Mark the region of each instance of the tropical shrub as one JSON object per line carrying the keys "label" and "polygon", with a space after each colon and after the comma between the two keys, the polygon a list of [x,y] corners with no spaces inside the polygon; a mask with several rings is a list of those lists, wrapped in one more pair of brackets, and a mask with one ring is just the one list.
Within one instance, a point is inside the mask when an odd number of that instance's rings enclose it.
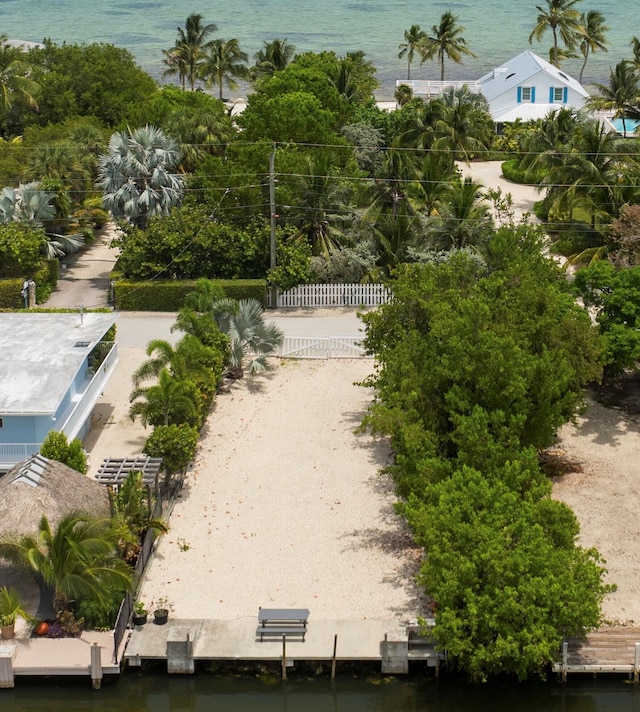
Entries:
{"label": "tropical shrub", "polygon": [[44,457],[60,462],[85,475],[88,469],[86,456],[82,443],[77,437],[69,443],[66,436],[63,432],[59,432],[52,430],[46,436],[40,448],[40,454]]}
{"label": "tropical shrub", "polygon": [[155,427],[152,433],[146,441],[142,452],[152,457],[161,457],[163,461],[163,467],[168,475],[183,472],[195,456],[199,435],[198,429],[185,424],[173,424],[175,425],[159,426]]}

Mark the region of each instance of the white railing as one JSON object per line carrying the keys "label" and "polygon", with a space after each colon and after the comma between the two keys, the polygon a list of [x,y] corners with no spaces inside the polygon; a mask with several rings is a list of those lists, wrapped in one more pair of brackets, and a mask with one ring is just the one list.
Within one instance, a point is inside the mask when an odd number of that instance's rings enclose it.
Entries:
{"label": "white railing", "polygon": [[6,472],[17,464],[23,462],[33,455],[39,452],[40,447],[40,443],[0,443],[0,472]]}
{"label": "white railing", "polygon": [[[377,306],[389,301],[391,294],[390,290],[383,284],[306,284],[278,294],[277,301],[277,307],[330,307],[349,306],[353,307],[368,306]],[[268,303],[271,307],[270,294]]]}
{"label": "white railing", "polygon": [[110,350],[98,367],[96,372],[87,371],[87,375],[91,379],[85,390],[78,393],[74,400],[74,407],[63,422],[60,431],[64,432],[69,439],[75,438],[89,415],[111,374],[111,370],[118,358],[117,344],[113,342],[104,342],[100,345]]}
{"label": "white railing", "polygon": [[286,336],[281,346],[277,351],[277,355],[283,358],[302,359],[356,358],[366,358],[370,357],[365,351],[362,345],[363,336],[304,337]]}
{"label": "white railing", "polygon": [[460,89],[464,86],[468,87],[470,91],[477,94],[481,93],[481,88],[479,83],[475,81],[442,81],[420,80],[396,80],[396,88],[402,85],[408,86],[411,90],[414,96],[428,96],[426,97],[438,96],[445,90],[449,88]]}

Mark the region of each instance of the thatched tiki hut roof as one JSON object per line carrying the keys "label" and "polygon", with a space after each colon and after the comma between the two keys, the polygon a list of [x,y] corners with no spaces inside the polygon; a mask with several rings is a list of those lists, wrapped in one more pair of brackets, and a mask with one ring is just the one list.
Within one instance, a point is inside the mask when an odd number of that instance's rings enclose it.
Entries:
{"label": "thatched tiki hut roof", "polygon": [[28,533],[37,534],[39,523],[43,514],[46,516],[53,529],[63,517],[72,511],[81,511],[97,518],[105,518],[110,516],[109,496],[106,488],[92,479],[63,464],[36,454],[26,461],[16,466],[0,479],[0,538],[5,538],[9,535],[18,537]]}

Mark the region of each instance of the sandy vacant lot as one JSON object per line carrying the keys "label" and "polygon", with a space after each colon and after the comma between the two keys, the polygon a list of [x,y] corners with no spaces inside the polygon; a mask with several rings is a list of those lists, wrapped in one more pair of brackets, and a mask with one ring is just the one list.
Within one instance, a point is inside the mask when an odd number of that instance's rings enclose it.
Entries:
{"label": "sandy vacant lot", "polygon": [[626,625],[640,625],[640,474],[640,440],[637,420],[627,417],[619,410],[606,408],[591,401],[587,411],[579,421],[578,427],[567,425],[560,431],[560,448],[570,460],[578,464],[581,471],[566,475],[554,483],[554,496],[566,502],[576,514],[581,526],[580,544],[587,547],[596,547],[606,560],[609,573],[607,580],[618,585],[618,590],[607,597],[603,607],[603,615],[608,622]]}
{"label": "sandy vacant lot", "polygon": [[148,602],[164,595],[172,602],[177,618],[231,618],[256,615],[258,607],[309,607],[315,619],[410,619],[425,610],[413,578],[420,553],[392,508],[395,499],[390,479],[377,473],[389,457],[386,447],[365,435],[354,435],[372,393],[353,384],[369,374],[372,360],[283,361],[268,378],[235,384],[230,391],[219,395],[182,495],[171,515],[171,532],[162,539],[143,586],[143,599]]}

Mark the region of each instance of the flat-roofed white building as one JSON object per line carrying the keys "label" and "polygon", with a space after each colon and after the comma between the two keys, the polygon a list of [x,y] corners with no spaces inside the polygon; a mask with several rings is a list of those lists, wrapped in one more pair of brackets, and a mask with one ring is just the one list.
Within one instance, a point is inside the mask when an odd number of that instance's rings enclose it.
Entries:
{"label": "flat-roofed white building", "polygon": [[52,430],[64,432],[68,439],[83,438],[89,430],[91,413],[109,378],[117,361],[117,346],[114,340],[108,338],[108,333],[115,322],[115,315],[105,313],[21,313],[0,314],[0,472],[6,471],[38,451],[47,434]]}

